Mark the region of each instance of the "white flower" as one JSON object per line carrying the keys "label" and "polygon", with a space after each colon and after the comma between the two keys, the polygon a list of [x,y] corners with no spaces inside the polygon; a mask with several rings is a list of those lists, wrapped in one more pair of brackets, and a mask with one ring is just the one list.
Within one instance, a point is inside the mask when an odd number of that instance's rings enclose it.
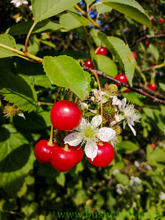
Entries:
{"label": "white flower", "polygon": [[132,190],[136,192],[140,192],[141,191],[142,183],[141,179],[140,179],[137,177],[131,176],[131,179],[129,185],[131,186],[129,187],[133,189]]}
{"label": "white flower", "polygon": [[161,200],[165,200],[165,193],[163,192],[161,192],[159,196]]}
{"label": "white flower", "polygon": [[83,110],[87,109],[88,111],[88,105],[86,103],[80,102],[81,108]]}
{"label": "white flower", "polygon": [[119,109],[122,113],[123,114],[115,115],[115,118],[118,123],[119,122],[125,119],[127,120],[123,122],[123,126],[125,129],[125,126],[128,122],[128,125],[132,131],[135,136],[136,136],[136,132],[134,128],[133,129],[134,123],[135,122],[139,122],[140,117],[141,119],[140,115],[138,115],[136,110],[134,109],[134,105],[132,104],[128,105],[128,103],[126,106],[126,98],[124,98],[121,100],[120,100],[116,97],[114,97],[112,103],[112,105],[118,105]]}
{"label": "white flower", "polygon": [[23,4],[28,4],[28,1],[24,0],[12,0],[11,3],[12,3],[16,6],[14,7],[18,7]]}
{"label": "white flower", "polygon": [[67,143],[72,146],[76,146],[80,144],[81,143],[86,143],[85,146],[85,152],[86,156],[92,160],[97,156],[98,148],[97,144],[100,140],[104,142],[106,142],[110,141],[115,137],[116,133],[113,129],[104,127],[99,129],[98,127],[101,123],[102,122],[102,118],[101,115],[99,115],[94,117],[93,118],[90,124],[87,120],[86,121],[83,117],[80,124],[76,130],[78,130],[66,136],[64,139],[65,144]]}
{"label": "white flower", "polygon": [[125,185],[119,184],[116,185],[116,190],[118,194],[123,195],[121,194],[125,194],[126,190],[127,189],[123,186]]}
{"label": "white flower", "polygon": [[101,92],[101,96],[100,97],[100,91],[96,89],[92,89],[91,91],[92,91],[95,97],[91,97],[91,100],[95,102],[96,103],[100,101],[101,99],[101,97],[102,95],[102,102],[105,103],[109,100],[108,99],[106,96],[103,96],[107,94],[106,93],[102,91]]}

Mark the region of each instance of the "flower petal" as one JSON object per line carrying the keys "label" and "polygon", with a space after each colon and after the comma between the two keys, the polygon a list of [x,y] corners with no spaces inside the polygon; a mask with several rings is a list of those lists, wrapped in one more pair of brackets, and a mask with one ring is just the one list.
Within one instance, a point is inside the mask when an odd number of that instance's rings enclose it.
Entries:
{"label": "flower petal", "polygon": [[85,146],[85,149],[84,149],[86,156],[92,160],[93,162],[93,159],[97,156],[98,148],[97,143],[93,141],[88,141]]}
{"label": "flower petal", "polygon": [[93,117],[91,123],[91,124],[94,128],[98,127],[101,123],[102,122],[102,118],[101,115],[100,115]]}
{"label": "flower petal", "polygon": [[78,130],[82,130],[84,127],[84,125],[85,127],[87,123],[85,119],[83,118],[82,118],[80,123],[79,126],[75,129]]}
{"label": "flower petal", "polygon": [[68,135],[64,138],[64,142],[65,144],[69,144],[71,146],[75,146],[79,145],[82,141],[82,139],[81,135],[77,132],[74,132]]}
{"label": "flower petal", "polygon": [[110,128],[102,127],[104,128],[100,128],[98,133],[97,136],[101,141],[106,142],[107,142],[114,138],[116,134],[116,131],[111,128]]}
{"label": "flower petal", "polygon": [[128,122],[128,125],[132,131],[134,135],[135,136],[136,136],[136,132],[132,125],[131,126]]}
{"label": "flower petal", "polygon": [[112,105],[121,105],[121,100],[118,99],[117,96],[114,96],[112,101]]}
{"label": "flower petal", "polygon": [[121,105],[119,105],[119,109],[122,111],[126,110],[125,109],[126,103],[126,98],[123,98],[121,102]]}

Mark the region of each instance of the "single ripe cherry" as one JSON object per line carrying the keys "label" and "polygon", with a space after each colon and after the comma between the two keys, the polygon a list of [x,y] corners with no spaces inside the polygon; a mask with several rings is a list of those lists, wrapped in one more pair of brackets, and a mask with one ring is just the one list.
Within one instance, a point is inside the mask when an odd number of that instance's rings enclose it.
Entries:
{"label": "single ripe cherry", "polygon": [[147,39],[145,42],[146,47],[147,46],[149,45],[149,41]]}
{"label": "single ripe cherry", "polygon": [[47,140],[40,140],[35,146],[34,150],[34,154],[36,158],[39,162],[47,164],[51,163],[51,158],[53,150],[57,147],[59,147],[58,144],[57,144],[53,142],[53,146],[51,146],[49,145],[49,141]]}
{"label": "single ripe cherry", "polygon": [[150,83],[146,86],[150,89],[153,90],[153,91],[157,89],[157,85],[154,83]]}
{"label": "single ripe cherry", "polygon": [[85,66],[89,68],[94,69],[94,66],[92,60],[88,59],[87,59],[83,62],[85,62]]}
{"label": "single ripe cherry", "polygon": [[[117,80],[124,83],[127,83],[127,77],[123,74],[118,74],[120,75],[116,75],[115,78]],[[115,84],[119,87],[121,86],[116,83]]]}
{"label": "single ripe cherry", "polygon": [[151,61],[151,65],[153,66],[157,65],[155,62]]}
{"label": "single ripe cherry", "polygon": [[105,57],[108,53],[108,52],[107,48],[103,47],[96,47],[95,52],[95,53],[99,55],[104,55]]}
{"label": "single ripe cherry", "polygon": [[160,23],[164,23],[164,19],[162,18],[160,18],[159,21]]}
{"label": "single ripe cherry", "polygon": [[77,155],[75,151],[76,150],[74,150],[70,148],[69,149],[67,145],[63,146],[65,147],[59,147],[54,149],[52,154],[51,161],[52,166],[57,170],[63,172],[70,170],[76,163],[77,161]]}
{"label": "single ripe cherry", "polygon": [[151,143],[150,146],[154,149],[155,148],[155,144],[153,143]]}
{"label": "single ripe cherry", "polygon": [[69,150],[70,149],[73,149],[76,153],[77,157],[77,161],[76,164],[77,164],[82,160],[83,156],[83,151],[80,145],[74,146],[72,146],[68,145]]}
{"label": "single ripe cherry", "polygon": [[80,124],[82,117],[82,113],[79,107],[74,103],[70,101],[66,100],[63,100],[56,102],[53,106],[51,110],[51,115],[50,113],[51,121],[52,123],[55,128],[59,130],[64,130],[69,131],[75,129]]}
{"label": "single ripe cherry", "polygon": [[132,52],[132,55],[136,61],[137,58],[137,54],[134,52]]}
{"label": "single ripe cherry", "polygon": [[109,165],[112,161],[114,157],[114,149],[112,145],[107,142],[101,142],[97,144],[98,148],[98,152],[96,157],[93,160],[93,162],[91,159],[87,157],[88,161],[93,165],[99,167],[104,167]]}

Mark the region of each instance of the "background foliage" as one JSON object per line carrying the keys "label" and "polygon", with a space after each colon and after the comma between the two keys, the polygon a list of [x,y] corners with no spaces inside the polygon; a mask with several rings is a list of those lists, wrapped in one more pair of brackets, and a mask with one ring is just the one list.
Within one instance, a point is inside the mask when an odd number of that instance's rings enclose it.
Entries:
{"label": "background foliage", "polygon": [[[0,140],[0,219],[21,219],[46,220],[59,219],[57,212],[82,212],[86,219],[91,219],[86,212],[95,214],[104,212],[115,213],[133,212],[137,217],[139,213],[147,213],[138,219],[165,219],[165,166],[165,105],[159,101],[165,101],[165,85],[164,52],[165,22],[160,22],[161,18],[165,19],[165,1],[158,0],[152,1],[110,0],[98,1],[88,0],[84,1],[70,0],[34,0],[18,7],[9,0],[0,3],[0,14],[1,18],[0,31],[0,44],[6,45],[21,52],[16,52],[0,47]],[[52,104],[59,86],[65,88],[58,99],[67,98],[66,88],[74,92],[80,99],[84,99],[84,94],[94,88],[95,79],[88,72],[84,71],[77,61],[83,61],[88,58],[93,60],[95,68],[114,78],[118,73],[125,73],[132,88],[142,89],[148,93],[139,94],[132,90],[128,93],[124,93],[122,88],[120,88],[123,97],[135,104],[141,115],[141,123],[136,125],[137,136],[133,136],[130,130],[126,128],[119,137],[120,142],[115,146],[115,158],[109,166],[104,168],[97,168],[88,163],[84,155],[83,161],[66,173],[58,172],[50,165],[41,164],[35,160],[33,149],[36,143],[42,139],[48,139],[50,132],[50,105],[42,105],[43,101]],[[110,51],[106,57],[94,54],[95,46],[104,46]],[[29,40],[28,53],[26,57],[24,51],[26,37],[32,25],[35,25]],[[147,83],[156,83],[158,87],[156,93],[147,89]],[[110,80],[100,77],[102,86],[106,83],[111,84]],[[149,94],[160,99],[155,101],[144,95]],[[134,50],[138,56],[136,62],[131,55]],[[114,219],[120,220],[127,216],[115,215]],[[11,117],[4,117],[7,113]],[[72,219],[79,219],[73,215]],[[128,219],[135,218],[130,215]],[[76,3],[79,7],[73,7]],[[63,139],[63,133],[59,138]],[[66,215],[63,219],[69,219]],[[104,215],[103,219],[108,219]]]}

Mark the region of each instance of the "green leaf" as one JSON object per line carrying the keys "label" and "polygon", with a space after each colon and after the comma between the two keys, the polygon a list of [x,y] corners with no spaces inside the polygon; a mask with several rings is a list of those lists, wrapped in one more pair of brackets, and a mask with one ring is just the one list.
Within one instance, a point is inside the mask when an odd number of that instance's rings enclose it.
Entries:
{"label": "green leaf", "polygon": [[111,12],[112,10],[112,8],[104,4],[98,4],[97,6],[96,4],[96,9],[98,12],[98,14],[102,14],[107,12]]}
{"label": "green leaf", "polygon": [[160,88],[164,91],[165,91],[165,84],[161,83],[159,83]]}
{"label": "green leaf", "polygon": [[89,5],[95,1],[96,0],[86,0],[84,1],[88,4],[86,5]]}
{"label": "green leaf", "polygon": [[143,97],[144,96],[137,93],[131,91],[128,93],[123,93],[123,96],[126,97],[127,101],[129,101],[139,106],[142,106],[143,104],[143,102],[139,99]]}
{"label": "green leaf", "polygon": [[130,84],[132,85],[132,80],[134,73],[135,67],[136,65],[135,60],[132,55],[132,53],[130,49],[121,39],[114,37],[108,37],[104,34],[100,32],[98,32],[98,36],[101,40],[106,46],[109,51],[114,55],[125,72],[125,73]]}
{"label": "green leaf", "polygon": [[43,20],[58,14],[70,8],[74,5],[78,3],[80,1],[78,0],[45,0],[32,0],[32,10],[34,15],[35,21],[35,23],[40,22],[38,21]]}
{"label": "green leaf", "polygon": [[129,184],[129,179],[127,175],[120,173],[122,172],[117,172],[115,175],[115,177],[119,183],[123,184],[124,186],[128,186]]}
{"label": "green leaf", "polygon": [[59,176],[56,177],[56,180],[58,184],[64,187],[65,183],[66,178],[65,180],[65,174],[62,172],[60,172]]}
{"label": "green leaf", "polygon": [[88,19],[81,15],[74,12],[68,10],[67,12],[70,14],[82,24],[82,26],[89,26],[90,22]]}
{"label": "green leaf", "polygon": [[109,57],[100,55],[96,55],[97,62],[98,68],[98,69],[102,71],[107,75],[113,77],[114,77],[118,74],[117,67],[115,64]]}
{"label": "green leaf", "polygon": [[[14,198],[20,189],[23,184],[25,178],[33,167],[33,163],[35,159],[33,152],[29,144],[29,141],[25,139],[26,138],[13,127],[11,125],[7,125],[4,127],[0,128],[0,133],[5,137],[4,141],[0,142],[0,177],[1,181],[0,182],[0,186],[4,188],[7,193],[11,194]],[[8,132],[5,131],[1,128],[5,128]]]}
{"label": "green leaf", "polygon": [[23,77],[23,76],[16,75],[11,72],[7,69],[1,69],[0,80],[0,91],[2,95],[3,95],[5,100],[10,102],[17,106],[20,110],[31,112],[36,110],[37,99],[37,95],[34,89],[31,85],[31,84],[26,81]]}
{"label": "green leaf", "polygon": [[[16,49],[16,44],[15,39],[11,36],[7,34],[3,34],[1,35],[0,36],[0,44],[4,44],[5,45],[13,48]],[[3,58],[12,56],[16,56],[16,53],[13,52],[9,50],[5,49],[0,46],[0,58]]]}
{"label": "green leaf", "polygon": [[[33,24],[34,21],[26,21],[28,22],[23,22],[16,24],[9,28],[6,32],[7,33],[13,36],[17,35],[21,35],[26,34],[28,33],[30,29]],[[36,26],[34,28],[32,32],[32,34],[35,33],[40,33],[46,31],[55,31],[61,28],[61,27],[58,23],[54,21],[45,20],[43,21],[38,22]]]}
{"label": "green leaf", "polygon": [[78,14],[70,11],[67,12],[69,13],[62,14],[60,17],[60,24],[65,30],[66,31],[77,28],[83,26],[89,26],[90,22],[90,21],[81,15]]}
{"label": "green leaf", "polygon": [[120,152],[120,153],[124,153],[127,154],[132,153],[140,148],[139,147],[138,145],[133,143],[134,142],[128,141],[123,141],[119,143],[116,145],[116,150]]}
{"label": "green leaf", "polygon": [[164,163],[165,153],[164,149],[156,148],[153,150],[150,145],[151,144],[148,144],[146,149],[147,151],[147,160],[150,165],[156,165],[158,163]]}
{"label": "green leaf", "polygon": [[151,27],[151,23],[149,18],[142,7],[141,6],[137,1],[133,0],[102,0],[103,4],[107,5],[129,17],[134,20],[150,28]]}
{"label": "green leaf", "polygon": [[97,33],[100,31],[98,29],[92,28],[90,31],[90,35],[92,36],[94,43],[95,41],[96,46],[104,46],[103,42],[99,39]]}
{"label": "green leaf", "polygon": [[76,94],[81,99],[83,99],[85,92],[89,91],[90,77],[88,73],[82,70],[81,66],[73,58],[63,55],[56,57],[44,57],[43,66],[46,73],[52,84],[63,87],[68,88]]}
{"label": "green leaf", "polygon": [[159,52],[157,48],[158,47],[156,47],[152,44],[150,44],[147,50],[147,53],[151,53],[155,58],[157,61],[159,57]]}

